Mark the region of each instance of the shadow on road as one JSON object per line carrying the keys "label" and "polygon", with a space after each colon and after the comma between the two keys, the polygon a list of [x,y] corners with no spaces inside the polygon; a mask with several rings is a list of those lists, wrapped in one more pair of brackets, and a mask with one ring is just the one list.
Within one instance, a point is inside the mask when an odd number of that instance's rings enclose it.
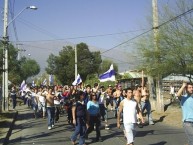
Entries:
{"label": "shadow on road", "polygon": [[168,142],[164,141],[163,141],[153,144],[149,144],[152,145],[164,145]]}

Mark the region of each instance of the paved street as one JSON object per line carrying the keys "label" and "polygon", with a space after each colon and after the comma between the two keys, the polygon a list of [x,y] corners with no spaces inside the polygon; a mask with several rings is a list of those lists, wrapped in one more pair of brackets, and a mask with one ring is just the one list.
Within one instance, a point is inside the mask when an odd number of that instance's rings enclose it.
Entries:
{"label": "paved street", "polygon": [[[10,138],[9,145],[23,145],[27,144],[48,145],[71,145],[70,138],[73,131],[73,127],[67,123],[66,116],[61,116],[58,124],[57,122],[52,130],[47,130],[47,120],[39,118],[34,120],[32,110],[30,110],[25,106],[17,106],[19,114]],[[172,128],[165,126],[158,119],[155,125],[151,126],[145,126],[142,128],[137,128],[138,133],[135,141],[135,145],[183,145],[187,143],[183,129]],[[103,127],[101,131],[103,142],[97,142],[97,143],[93,141],[95,137],[95,132],[92,132],[89,136],[89,140],[86,141],[87,144],[98,145],[103,145],[107,144],[116,145],[125,145],[126,141],[123,137],[123,133],[122,129],[116,129],[116,120],[112,117],[114,112],[110,111],[109,113],[110,120],[109,118],[110,124],[110,130],[106,130],[105,131]]]}

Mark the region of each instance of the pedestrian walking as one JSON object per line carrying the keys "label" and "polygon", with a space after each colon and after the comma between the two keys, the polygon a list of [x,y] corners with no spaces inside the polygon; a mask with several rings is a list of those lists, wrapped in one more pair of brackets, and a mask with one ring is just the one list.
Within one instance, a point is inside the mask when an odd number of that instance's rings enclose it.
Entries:
{"label": "pedestrian walking", "polygon": [[[177,95],[180,100],[182,111],[182,117],[183,125],[185,132],[186,135],[188,139],[188,145],[193,145],[193,83],[185,83],[185,81],[182,85],[182,86],[177,93]],[[185,90],[185,94],[183,96],[182,94]]]}
{"label": "pedestrian walking", "polygon": [[109,129],[108,120],[108,112],[107,108],[106,103],[105,103],[107,98],[107,94],[106,94],[104,86],[101,86],[100,89],[99,96],[99,100],[98,98],[99,103],[100,113],[102,121],[105,121],[105,129],[108,130]]}
{"label": "pedestrian walking", "polygon": [[48,130],[52,129],[54,126],[55,112],[54,99],[54,95],[52,95],[53,90],[54,89],[50,88],[47,95],[46,96],[47,109],[47,113],[48,117],[47,116],[48,122]]}
{"label": "pedestrian walking", "polygon": [[17,87],[13,86],[10,93],[11,98],[12,102],[12,107],[14,111],[17,103],[16,98],[17,97],[16,92],[16,88]]}
{"label": "pedestrian walking", "polygon": [[43,118],[44,119],[45,119],[46,109],[46,92],[45,94],[46,90],[43,90],[40,86],[39,91],[37,94],[38,96],[38,108],[41,113],[42,111],[42,114],[41,114]]}
{"label": "pedestrian walking", "polygon": [[129,89],[126,89],[127,96],[128,97],[121,101],[119,108],[119,110],[117,118],[117,127],[120,128],[120,119],[122,111],[123,111],[123,120],[125,136],[127,140],[127,144],[125,145],[134,145],[134,140],[136,133],[136,129],[135,131],[137,120],[137,115],[138,113],[141,120],[143,124],[144,121],[140,110],[138,104],[133,98],[133,92],[131,88],[127,88]]}
{"label": "pedestrian walking", "polygon": [[37,116],[38,108],[38,97],[37,92],[38,92],[37,88],[33,88],[35,89],[32,89],[31,96],[32,104],[32,108],[34,112],[34,117],[37,118],[38,114]]}
{"label": "pedestrian walking", "polygon": [[73,123],[75,127],[75,130],[71,137],[72,144],[75,145],[76,143],[76,141],[79,134],[79,145],[85,145],[85,140],[86,126],[88,126],[89,122],[89,121],[86,105],[84,103],[84,92],[82,91],[78,91],[76,95],[76,98],[75,99],[77,100],[75,104],[72,108]]}
{"label": "pedestrian walking", "polygon": [[96,137],[95,141],[98,142],[98,141],[102,141],[101,135],[100,128],[101,123],[100,118],[101,117],[100,114],[99,104],[97,98],[97,94],[95,93],[91,93],[91,97],[89,102],[88,100],[87,107],[87,108],[89,115],[90,120],[89,121],[89,126],[86,132],[86,138],[88,138],[88,134],[92,132],[94,129],[94,125],[95,127],[96,133]]}

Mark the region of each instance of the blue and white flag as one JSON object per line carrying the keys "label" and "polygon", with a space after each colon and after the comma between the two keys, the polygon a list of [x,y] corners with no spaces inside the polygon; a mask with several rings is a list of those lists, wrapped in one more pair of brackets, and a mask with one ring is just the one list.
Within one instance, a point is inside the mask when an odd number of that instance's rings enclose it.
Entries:
{"label": "blue and white flag", "polygon": [[26,84],[25,85],[25,80],[23,80],[20,86],[20,90],[23,90]]}
{"label": "blue and white flag", "polygon": [[47,80],[46,77],[42,83],[43,86],[46,86],[47,84]]}
{"label": "blue and white flag", "polygon": [[115,72],[113,66],[113,64],[111,64],[110,69],[106,72],[99,76],[99,78],[100,82],[113,81],[115,81]]}
{"label": "blue and white flag", "polygon": [[27,84],[25,84],[21,91],[26,91],[27,89]]}
{"label": "blue and white flag", "polygon": [[36,85],[34,79],[32,82],[32,87],[35,87]]}
{"label": "blue and white flag", "polygon": [[82,80],[79,74],[78,74],[75,80],[75,81],[71,84],[75,86],[81,83],[82,81]]}
{"label": "blue and white flag", "polygon": [[52,85],[54,81],[53,79],[53,75],[49,75],[49,84]]}

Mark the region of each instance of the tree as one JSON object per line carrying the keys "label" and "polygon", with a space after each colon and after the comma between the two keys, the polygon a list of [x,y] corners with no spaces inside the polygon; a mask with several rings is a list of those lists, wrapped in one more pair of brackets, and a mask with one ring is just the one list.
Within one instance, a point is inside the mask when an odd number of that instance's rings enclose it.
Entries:
{"label": "tree", "polygon": [[21,71],[20,69],[21,72],[20,73],[23,79],[25,80],[29,77],[36,75],[40,72],[40,67],[36,61],[32,59],[26,59],[25,57],[20,61],[21,69],[20,67]]}
{"label": "tree", "polygon": [[[189,13],[182,16],[178,19],[176,19],[159,27],[159,33],[158,40],[159,44],[158,47],[158,51],[155,50],[153,44],[153,35],[149,34],[139,40],[136,46],[138,47],[143,58],[141,67],[145,69],[151,76],[156,77],[157,73],[164,77],[171,73],[180,74],[184,76],[189,73],[191,78],[193,74],[193,48],[192,50],[193,44],[193,22],[192,13]],[[176,8],[173,12],[170,8],[166,7],[161,15],[159,19],[161,20],[160,24],[172,19],[172,18],[189,10],[193,4],[192,2],[182,1],[178,1],[176,4]],[[158,60],[159,58],[159,64]]]}
{"label": "tree", "polygon": [[[17,60],[18,53],[18,49],[16,48],[11,44],[9,44],[8,47],[9,51],[8,56],[8,74],[9,80],[15,84],[20,84],[23,79],[25,79],[25,80],[29,77],[33,76],[39,73],[40,69],[40,67],[38,63],[34,60],[32,59],[28,59],[25,57],[23,57],[19,60]],[[0,59],[0,66],[4,66],[3,65],[3,43],[0,43]],[[4,72],[3,71],[3,68],[1,67],[0,69],[0,73]],[[0,78],[0,83],[2,82],[1,79],[3,78]]]}
{"label": "tree", "polygon": [[[47,61],[48,65],[46,68],[46,70],[48,74],[53,73],[59,81],[63,84],[70,84],[74,81],[75,67],[75,52],[72,46],[66,46],[59,52],[59,56],[54,56],[52,53],[49,57]],[[81,43],[76,46],[77,48],[77,53],[78,55],[77,60],[78,72],[80,75],[83,81],[85,81],[87,77],[87,75],[95,73],[97,73],[101,62],[102,62],[100,54],[101,53],[97,51],[95,52],[90,52],[89,48],[88,47],[85,43]]]}

